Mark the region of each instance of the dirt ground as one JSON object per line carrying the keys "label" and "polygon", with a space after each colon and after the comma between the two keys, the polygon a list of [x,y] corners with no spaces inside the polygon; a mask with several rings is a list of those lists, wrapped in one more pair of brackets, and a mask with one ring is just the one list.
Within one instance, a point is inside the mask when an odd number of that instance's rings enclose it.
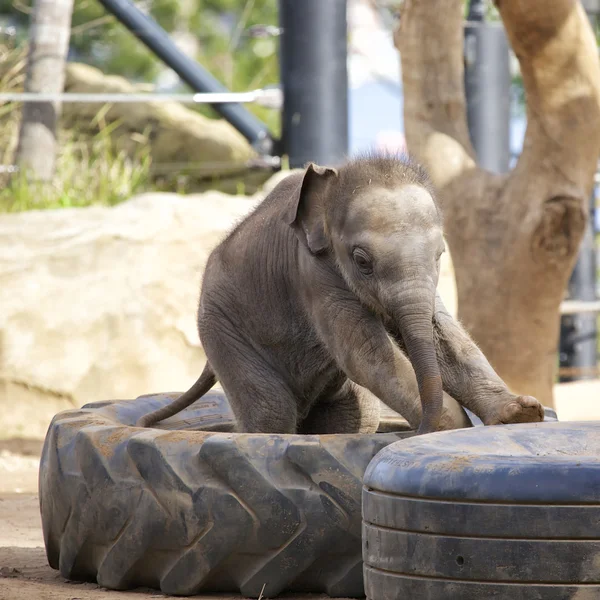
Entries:
{"label": "dirt ground", "polygon": [[[139,600],[168,597],[154,590],[141,589],[128,592],[109,591],[94,584],[68,582],[47,565],[42,534],[37,491],[37,480],[40,454],[42,446],[42,440],[14,439],[0,442],[0,600]],[[600,380],[557,385],[556,404],[559,420],[600,420]],[[317,600],[326,596],[314,595],[310,600]]]}

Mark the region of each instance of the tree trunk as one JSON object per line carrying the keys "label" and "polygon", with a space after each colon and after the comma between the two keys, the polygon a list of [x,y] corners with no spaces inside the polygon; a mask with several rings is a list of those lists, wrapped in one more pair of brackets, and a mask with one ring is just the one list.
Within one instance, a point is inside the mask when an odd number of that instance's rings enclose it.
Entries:
{"label": "tree trunk", "polygon": [[458,317],[514,393],[535,395],[544,404],[552,406],[560,321],[559,310],[587,220],[589,198],[600,149],[600,69],[596,41],[583,8],[577,0],[553,0],[549,2],[526,2],[522,0],[497,0],[497,4],[511,45],[520,63],[527,100],[527,128],[522,154],[511,174],[495,175],[478,167],[468,133],[463,78],[463,0],[404,0],[395,40],[402,59],[406,136],[410,152],[428,168],[441,197],[448,246],[453,260],[457,286]]}
{"label": "tree trunk", "polygon": [[[36,0],[33,7],[30,27],[29,50],[25,87],[25,92],[62,93],[64,85],[66,60],[69,44],[73,0]],[[43,102],[27,102],[23,105],[21,126],[17,151],[17,163],[21,169],[31,174],[35,180],[49,181],[54,174],[57,150],[56,130],[60,107],[59,103]]]}

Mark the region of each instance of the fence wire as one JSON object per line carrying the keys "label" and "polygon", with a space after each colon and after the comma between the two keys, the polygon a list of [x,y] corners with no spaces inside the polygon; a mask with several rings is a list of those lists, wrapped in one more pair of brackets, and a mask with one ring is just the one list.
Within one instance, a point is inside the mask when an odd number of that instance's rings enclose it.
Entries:
{"label": "fence wire", "polygon": [[0,93],[0,102],[73,103],[95,103],[104,104],[127,103],[152,103],[175,102],[187,104],[222,104],[255,103],[266,108],[281,109],[283,102],[282,90],[276,87],[255,90],[247,92],[178,94],[168,93],[63,93],[59,94],[38,92]]}

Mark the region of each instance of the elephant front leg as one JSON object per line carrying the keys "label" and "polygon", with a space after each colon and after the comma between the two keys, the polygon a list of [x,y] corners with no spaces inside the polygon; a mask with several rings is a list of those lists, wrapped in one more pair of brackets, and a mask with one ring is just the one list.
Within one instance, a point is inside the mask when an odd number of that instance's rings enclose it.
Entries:
{"label": "elephant front leg", "polygon": [[[341,294],[338,298],[319,303],[315,308],[315,313],[319,334],[340,368],[350,380],[368,390],[387,405],[405,418],[414,429],[418,428],[422,415],[422,411],[418,386],[414,370],[408,358],[390,338],[382,322],[368,310],[351,294]],[[444,393],[444,407],[439,429],[451,429],[470,426],[470,422],[466,414],[454,399]]]}
{"label": "elephant front leg", "polygon": [[530,396],[513,394],[495,371],[481,351],[463,328],[447,311],[440,297],[436,294],[436,305],[434,317],[434,334],[444,389],[462,404],[478,416],[485,425],[505,424],[542,421],[544,416],[543,406],[536,399]]}

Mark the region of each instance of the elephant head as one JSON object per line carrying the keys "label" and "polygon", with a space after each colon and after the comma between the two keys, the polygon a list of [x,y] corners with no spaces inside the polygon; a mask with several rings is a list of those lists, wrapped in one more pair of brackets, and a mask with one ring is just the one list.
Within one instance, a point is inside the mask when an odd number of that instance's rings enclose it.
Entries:
{"label": "elephant head", "polygon": [[380,316],[406,350],[416,373],[423,411],[419,433],[436,430],[442,413],[442,382],[438,364],[433,332],[433,318],[440,259],[445,247],[442,228],[442,218],[426,173],[409,159],[391,157],[380,157],[366,162],[348,163],[339,169],[309,165],[286,213],[286,220],[295,230],[301,241],[316,258],[330,261],[362,304]]}

